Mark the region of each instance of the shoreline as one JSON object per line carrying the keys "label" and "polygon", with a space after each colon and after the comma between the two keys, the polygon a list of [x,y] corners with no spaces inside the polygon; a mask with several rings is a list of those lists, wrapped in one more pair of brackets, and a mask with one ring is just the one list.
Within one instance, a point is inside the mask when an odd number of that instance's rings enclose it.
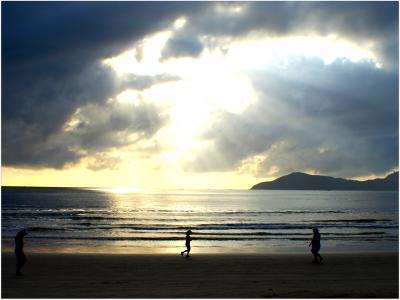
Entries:
{"label": "shoreline", "polygon": [[178,254],[137,254],[85,253],[66,254],[54,253],[50,254],[26,253],[28,261],[22,271],[24,275],[20,277],[15,276],[15,259],[12,253],[2,251],[2,298],[9,298],[310,298],[341,297],[360,298],[399,298],[399,257],[398,253],[323,253],[324,264],[312,264],[312,254],[193,254],[188,260]]}
{"label": "shoreline", "polygon": [[[24,249],[24,253],[28,256],[47,255],[62,255],[73,256],[77,255],[100,256],[119,256],[117,255],[125,256],[129,255],[134,256],[175,256],[179,254],[182,249],[187,249],[183,246],[171,252],[157,252],[135,251],[125,251],[127,252],[119,251],[115,252],[109,251],[92,251],[88,247],[86,252],[81,250],[82,249],[60,251],[61,248],[40,248],[42,247],[34,248]],[[235,256],[239,257],[248,256],[297,256],[301,257],[308,256],[312,258],[311,248],[305,251],[285,250],[281,251],[247,252],[214,252],[210,251],[206,252],[200,252],[196,251],[195,247],[192,247],[191,252],[193,256]],[[337,256],[342,255],[346,256],[351,255],[358,255],[362,256],[367,255],[395,255],[399,252],[391,250],[384,251],[378,250],[365,250],[361,251],[358,249],[356,250],[346,249],[346,251],[318,251],[322,255]],[[14,255],[14,248],[9,247],[7,248],[2,247],[1,251],[2,255]],[[400,251],[399,256],[400,258]]]}

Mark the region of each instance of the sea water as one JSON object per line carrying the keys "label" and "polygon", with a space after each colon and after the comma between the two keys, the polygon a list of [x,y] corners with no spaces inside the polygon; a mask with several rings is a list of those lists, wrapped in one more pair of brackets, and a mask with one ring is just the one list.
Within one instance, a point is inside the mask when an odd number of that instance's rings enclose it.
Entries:
{"label": "sea water", "polygon": [[29,233],[25,240],[25,250],[31,252],[56,252],[139,253],[178,253],[185,249],[185,231],[192,229],[192,253],[304,253],[309,251],[308,245],[312,236],[312,227],[318,227],[321,234],[321,252],[385,252],[398,251],[398,192],[354,191],[278,191],[256,190],[188,190],[166,191],[131,191],[103,189],[45,188],[20,188],[2,187],[2,248],[7,251],[12,249],[14,236],[21,228],[29,228]]}

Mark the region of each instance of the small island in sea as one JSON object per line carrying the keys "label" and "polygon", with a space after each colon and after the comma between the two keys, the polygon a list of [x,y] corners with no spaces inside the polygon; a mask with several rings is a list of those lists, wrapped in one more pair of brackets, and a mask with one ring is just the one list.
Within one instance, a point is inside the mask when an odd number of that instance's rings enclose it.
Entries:
{"label": "small island in sea", "polygon": [[272,181],[259,183],[253,186],[250,190],[361,190],[368,191],[366,190],[379,191],[396,191],[399,187],[399,174],[398,171],[392,173],[386,177],[363,181],[351,180],[340,178],[336,178],[328,176],[315,175],[311,175],[299,172],[295,172],[285,176],[280,177]]}

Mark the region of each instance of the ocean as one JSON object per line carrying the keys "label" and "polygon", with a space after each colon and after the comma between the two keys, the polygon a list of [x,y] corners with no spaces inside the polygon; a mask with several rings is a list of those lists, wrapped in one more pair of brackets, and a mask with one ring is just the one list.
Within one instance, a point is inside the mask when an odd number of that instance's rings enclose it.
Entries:
{"label": "ocean", "polygon": [[13,238],[20,229],[28,227],[29,233],[25,240],[25,252],[102,253],[178,253],[185,249],[185,231],[192,229],[192,253],[307,253],[313,227],[318,227],[321,234],[321,252],[389,252],[398,251],[399,242],[398,225],[399,215],[398,192],[356,191],[278,191],[256,190],[199,190],[147,191],[77,188],[32,188],[2,187],[2,248],[7,251],[13,249]]}

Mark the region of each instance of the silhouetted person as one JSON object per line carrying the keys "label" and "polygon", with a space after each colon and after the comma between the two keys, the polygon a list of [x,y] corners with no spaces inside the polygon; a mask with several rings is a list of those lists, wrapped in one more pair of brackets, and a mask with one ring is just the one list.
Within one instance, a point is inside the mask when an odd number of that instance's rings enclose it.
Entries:
{"label": "silhouetted person", "polygon": [[22,275],[21,270],[21,269],[25,264],[26,263],[26,259],[25,255],[23,251],[23,247],[24,245],[23,240],[24,236],[28,234],[26,230],[24,228],[22,231],[21,229],[15,237],[15,253],[17,262],[16,271],[16,275],[18,276]]}
{"label": "silhouetted person", "polygon": [[183,256],[184,252],[187,252],[186,257],[190,257],[189,253],[190,253],[191,248],[190,243],[192,239],[191,240],[190,234],[192,233],[191,230],[188,230],[186,233],[186,245],[187,249],[186,250],[181,252],[181,256]]}
{"label": "silhouetted person", "polygon": [[320,249],[320,234],[318,228],[313,228],[313,232],[314,234],[312,239],[309,245],[310,246],[312,247],[311,251],[314,256],[314,260],[313,263],[317,263],[319,257],[319,262],[322,262],[323,259],[321,255],[318,253]]}

